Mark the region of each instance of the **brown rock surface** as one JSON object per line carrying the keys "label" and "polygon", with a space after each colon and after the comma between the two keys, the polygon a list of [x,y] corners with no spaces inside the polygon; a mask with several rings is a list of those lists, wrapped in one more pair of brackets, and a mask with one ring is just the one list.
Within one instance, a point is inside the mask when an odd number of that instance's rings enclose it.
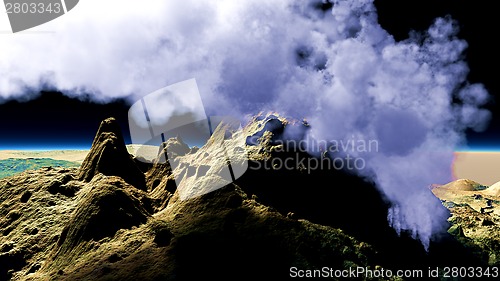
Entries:
{"label": "brown rock surface", "polygon": [[499,190],[500,184],[497,183],[491,186],[485,186],[467,179],[460,179],[444,185],[435,187],[432,191],[436,196],[442,200],[444,206],[450,210],[451,214],[449,221],[451,225],[448,232],[454,235],[455,237],[479,256],[487,263],[492,266],[500,266],[500,201]]}
{"label": "brown rock surface", "polygon": [[[437,256],[435,263],[415,240],[398,236],[386,223],[386,203],[370,182],[342,171],[318,171],[308,174],[300,167],[290,170],[256,169],[275,157],[310,157],[302,153],[283,152],[275,142],[286,127],[295,125],[281,117],[265,116],[255,119],[242,130],[236,132],[223,125],[219,126],[207,144],[199,149],[187,149],[178,138],[169,142],[184,150],[177,158],[180,164],[193,163],[197,170],[192,176],[195,180],[185,181],[184,192],[195,196],[185,197],[175,183],[174,176],[186,174],[185,165],[177,165],[174,169],[167,163],[160,161],[145,165],[141,171],[126,150],[114,119],[106,119],[99,129],[89,154],[79,169],[46,168],[38,171],[28,171],[13,177],[0,180],[0,280],[272,280],[288,280],[291,266],[303,269],[321,269],[324,265],[336,269],[347,269],[359,266],[373,269],[377,266],[400,268],[416,264],[441,265],[463,257],[456,251],[447,252],[445,256]],[[203,168],[210,165],[217,172],[227,160],[222,155],[221,145],[234,151],[249,153],[250,167],[246,174],[235,182],[206,192],[215,176]],[[240,141],[253,137],[255,142],[240,146]]]}
{"label": "brown rock surface", "polygon": [[146,189],[144,174],[140,170],[127,150],[118,124],[114,118],[108,118],[101,123],[93,143],[90,151],[79,169],[78,178],[86,182],[90,181],[99,173],[109,176],[118,176],[137,188],[144,190]]}

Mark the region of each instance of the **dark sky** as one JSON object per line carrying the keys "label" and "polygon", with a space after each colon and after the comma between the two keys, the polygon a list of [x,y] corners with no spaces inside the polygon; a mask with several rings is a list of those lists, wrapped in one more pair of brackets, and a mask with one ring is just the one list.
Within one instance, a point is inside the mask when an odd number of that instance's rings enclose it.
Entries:
{"label": "dark sky", "polygon": [[[460,30],[459,37],[468,41],[469,47],[466,54],[466,58],[471,70],[468,78],[471,83],[483,83],[494,97],[487,106],[493,113],[493,118],[488,129],[481,133],[467,132],[468,141],[469,145],[475,148],[484,147],[500,147],[500,111],[500,105],[497,101],[500,96],[496,67],[500,65],[498,48],[492,39],[497,33],[495,20],[497,16],[494,1],[432,0],[376,0],[380,24],[399,41],[408,37],[408,33],[412,30],[422,31],[427,29],[432,23],[435,18],[450,15],[460,23]],[[98,104],[69,98],[57,93],[44,92],[38,98],[28,102],[21,102],[12,101],[0,105],[0,149],[50,149],[89,148],[101,119],[113,116],[119,120],[127,142],[129,142],[127,119],[128,105],[125,101],[120,100],[107,104]]]}
{"label": "dark sky", "polygon": [[13,101],[0,105],[0,149],[72,149],[89,148],[101,121],[109,117],[115,117],[120,123],[126,142],[130,142],[127,122],[129,105],[121,99],[108,104],[98,104],[69,98],[59,93],[49,92],[44,92],[39,97],[28,102],[21,102]]}

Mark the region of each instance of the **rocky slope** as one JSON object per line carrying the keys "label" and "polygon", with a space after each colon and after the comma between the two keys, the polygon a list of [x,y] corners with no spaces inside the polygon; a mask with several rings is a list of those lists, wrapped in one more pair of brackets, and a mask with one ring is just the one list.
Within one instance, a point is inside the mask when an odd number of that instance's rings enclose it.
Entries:
{"label": "rocky slope", "polygon": [[500,266],[500,182],[490,186],[485,186],[467,179],[460,179],[442,186],[437,186],[432,190],[435,195],[442,200],[444,206],[448,208],[451,212],[449,233],[453,234],[456,238],[473,251],[491,266]]}
{"label": "rocky slope", "polygon": [[[289,121],[276,115],[255,117],[242,131],[221,122],[207,144],[198,149],[187,147],[179,138],[167,140],[158,156],[150,164],[128,154],[114,118],[103,121],[88,155],[80,168],[44,168],[0,180],[0,280],[190,280],[214,278],[236,280],[289,280],[290,268],[317,269],[326,266],[336,269],[347,269],[359,266],[373,269],[382,267],[395,269],[447,265],[481,265],[481,260],[477,259],[452,236],[445,233],[433,243],[428,254],[420,244],[404,233],[399,237],[387,224],[387,202],[370,181],[345,171],[320,169],[309,170],[300,165],[287,169],[277,169],[275,159],[293,159],[297,164],[312,158],[297,147],[284,147],[279,141],[286,129],[292,129],[299,137],[309,128],[306,123]],[[229,158],[233,168],[231,173],[233,178],[242,164],[248,156],[248,170],[232,184],[223,172]],[[176,153],[174,165],[161,158],[170,153]],[[224,185],[214,189],[214,182],[219,184],[225,181]]]}

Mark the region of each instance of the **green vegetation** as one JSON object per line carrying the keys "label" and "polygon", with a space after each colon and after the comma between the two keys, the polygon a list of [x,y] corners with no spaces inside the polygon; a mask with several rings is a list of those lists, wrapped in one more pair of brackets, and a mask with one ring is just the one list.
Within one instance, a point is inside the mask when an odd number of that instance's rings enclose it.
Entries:
{"label": "green vegetation", "polygon": [[56,160],[49,158],[35,158],[21,159],[17,159],[9,158],[11,159],[0,160],[0,179],[20,173],[27,170],[35,170],[39,169],[43,167],[77,167],[81,164],[74,162],[62,160]]}
{"label": "green vegetation", "polygon": [[474,191],[479,191],[484,190],[488,188],[488,186],[482,185],[480,184],[474,187]]}

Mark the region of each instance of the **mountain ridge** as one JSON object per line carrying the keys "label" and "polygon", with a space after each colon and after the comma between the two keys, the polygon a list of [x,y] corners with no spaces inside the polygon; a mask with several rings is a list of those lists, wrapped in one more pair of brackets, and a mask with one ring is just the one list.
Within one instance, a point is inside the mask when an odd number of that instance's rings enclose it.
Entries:
{"label": "mountain ridge", "polygon": [[[194,196],[185,197],[176,182],[176,176],[189,173],[183,165],[171,166],[169,162],[161,161],[162,153],[152,162],[144,161],[128,153],[111,119],[106,119],[98,130],[92,148],[80,168],[43,168],[0,180],[0,279],[27,280],[188,280],[204,278],[251,280],[266,278],[288,280],[291,266],[305,269],[326,266],[339,269],[358,267],[371,268],[407,268],[413,266],[457,265],[465,259],[468,265],[481,265],[481,261],[472,256],[448,233],[432,245],[429,254],[410,234],[402,233],[400,237],[387,223],[388,202],[369,180],[345,171],[320,170],[307,172],[301,166],[290,170],[261,168],[270,167],[273,159],[309,159],[310,155],[292,147],[277,149],[285,128],[305,132],[309,125],[270,114],[255,117],[239,132],[221,123],[207,145],[198,149],[184,149],[178,160],[181,165],[185,160],[195,164],[198,170],[213,163],[206,155],[217,155],[221,142],[238,151],[242,149],[248,157],[248,171],[241,177],[210,192],[197,192],[213,178],[195,172],[197,181],[187,182],[195,191]],[[180,139],[170,139],[163,147],[183,146]],[[249,140],[242,147],[234,146],[237,139]],[[392,278],[374,278],[382,280],[401,280]]]}

